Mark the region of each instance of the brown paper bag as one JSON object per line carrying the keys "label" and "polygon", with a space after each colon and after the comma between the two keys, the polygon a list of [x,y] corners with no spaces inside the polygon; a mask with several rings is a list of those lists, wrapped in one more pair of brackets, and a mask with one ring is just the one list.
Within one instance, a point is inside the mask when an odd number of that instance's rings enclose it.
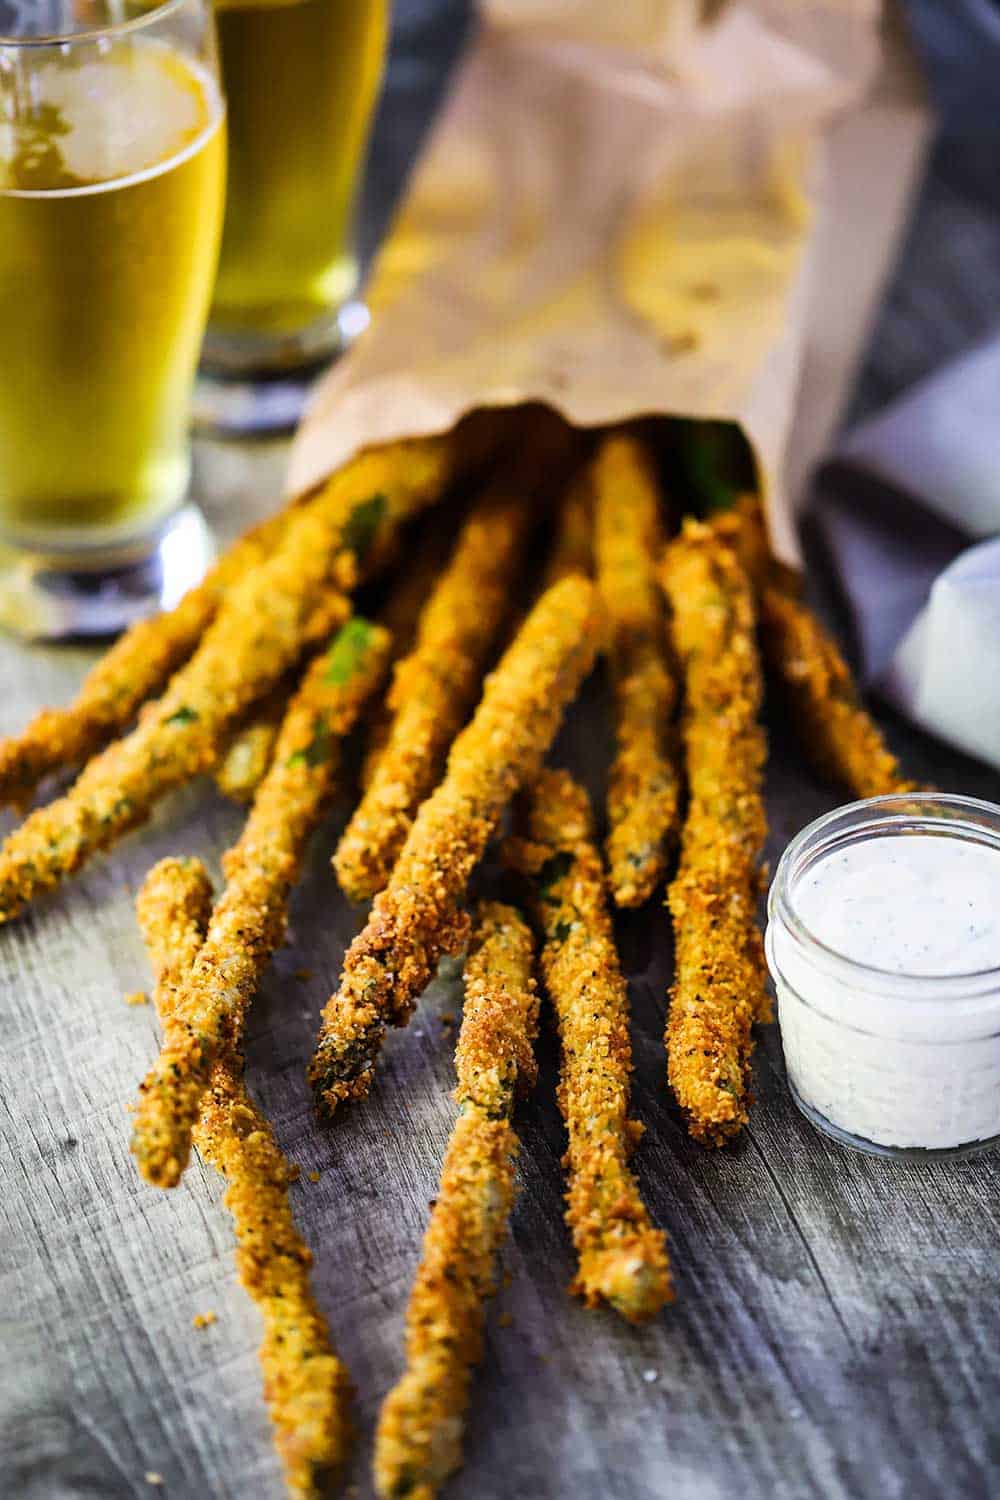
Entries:
{"label": "brown paper bag", "polygon": [[445,430],[473,406],[547,400],[575,424],[590,426],[650,413],[731,420],[741,424],[756,456],[776,549],[795,561],[794,501],[836,418],[898,234],[928,128],[921,93],[899,35],[881,36],[877,0],[732,0],[699,25],[695,6],[654,0],[486,0],[480,28],[368,288],[373,324],[322,383],[293,447],[288,489],[303,492],[365,444]]}

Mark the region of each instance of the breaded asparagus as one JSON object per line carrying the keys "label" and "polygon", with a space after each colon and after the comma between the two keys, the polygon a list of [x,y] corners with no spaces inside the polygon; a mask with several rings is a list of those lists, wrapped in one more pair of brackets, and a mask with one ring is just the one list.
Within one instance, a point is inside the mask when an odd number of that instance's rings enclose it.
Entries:
{"label": "breaded asparagus", "polygon": [[288,899],[306,847],[332,789],[341,738],[350,730],[385,670],[389,642],[385,630],[356,618],[345,625],[330,648],[311,665],[285,716],[270,771],[259,789],[241,837],[224,858],[227,886],[214,910],[205,943],[175,999],[164,1033],[159,1059],[143,1084],[135,1120],[132,1148],[144,1177],[156,1186],[175,1186],[188,1161],[192,1133],[214,1064],[226,1048],[239,1048],[245,1015],[263,971],[285,932]]}
{"label": "breaded asparagus", "polygon": [[598,585],[610,620],[609,665],[613,692],[616,751],[609,775],[607,853],[612,894],[618,906],[633,907],[644,904],[661,882],[679,819],[679,785],[671,723],[678,693],[668,657],[663,613],[656,581],[656,564],[661,547],[658,485],[651,461],[638,438],[614,434],[602,442],[591,469],[595,496],[595,549]]}
{"label": "breaded asparagus", "polygon": [[292,514],[287,508],[251,530],[228,550],[198,586],[187,593],[173,610],[133,625],[90,670],[75,701],[64,709],[42,709],[21,734],[0,741],[0,804],[23,804],[46,775],[81,763],[127,727],[143,703],[161,689],[174,670],[191,654],[229,589],[252,568],[257,566],[279,546]]}
{"label": "breaded asparagus", "polygon": [[635,1324],[653,1317],[673,1295],[664,1232],[653,1226],[628,1161],[643,1127],[629,1117],[631,1054],[627,990],[614,939],[587,793],[565,771],[543,771],[523,796],[517,828],[522,836],[507,840],[504,857],[530,879],[542,940],[541,969],[557,1016],[562,1055],[558,1100],[567,1127],[567,1220],[578,1256],[578,1272],[571,1288],[590,1308],[606,1302]]}
{"label": "breaded asparagus", "polygon": [[509,609],[513,582],[522,564],[535,510],[528,496],[499,482],[471,509],[460,531],[454,552],[421,614],[414,650],[398,665],[388,702],[394,717],[388,740],[371,782],[341,838],[333,862],[341,888],[351,900],[368,900],[384,888],[420,805],[439,780],[449,745],[461,728],[478,693],[488,654]]}
{"label": "breaded asparagus", "polygon": [[237,802],[249,803],[270,767],[281,724],[294,684],[286,678],[258,705],[225,742],[213,773],[216,784],[222,794]]}
{"label": "breaded asparagus", "polygon": [[[380,616],[380,622],[389,630],[392,640],[391,655],[394,666],[411,653],[416,637],[420,616],[449,555],[448,537],[440,527],[434,527],[428,534],[427,529],[418,541],[416,555],[404,562]],[[386,692],[369,714],[366,726],[365,751],[360,772],[361,787],[366,789],[370,786],[376,767],[387,742],[395,716],[389,704],[390,693]]]}
{"label": "breaded asparagus", "polygon": [[836,642],[798,595],[798,580],[792,570],[777,562],[770,550],[762,507],[757,496],[747,496],[711,522],[716,533],[733,545],[756,590],[764,659],[784,690],[796,732],[806,756],[817,769],[861,798],[916,790],[920,784],[906,778],[889,749],[880,730],[864,706],[855,680]]}
{"label": "breaded asparagus", "polygon": [[683,732],[690,799],[682,839],[680,867],[668,893],[675,934],[675,974],[667,1030],[669,1080],[693,1135],[707,1144],[722,1144],[746,1123],[754,1022],[769,1015],[760,935],[756,924],[757,864],[766,829],[761,787],[767,744],[757,720],[762,693],[751,586],[733,550],[706,525],[690,520],[665,554],[661,578],[673,610],[673,640],[685,677]]}
{"label": "breaded asparagus", "polygon": [[[228,1050],[216,1063],[193,1137],[200,1153],[230,1184],[224,1200],[235,1221],[238,1277],[260,1310],[265,1329],[260,1354],[265,1394],[290,1494],[308,1500],[325,1492],[326,1480],[341,1467],[350,1437],[348,1375],[333,1348],[326,1323],[312,1295],[309,1278],[312,1255],[295,1228],[288,1192],[291,1173],[266,1117],[253,1102],[242,1081],[239,1055]],[[155,1001],[162,1023],[167,1024],[204,940],[212,908],[212,884],[199,860],[165,859],[149,873],[137,900],[137,913],[156,979]]]}
{"label": "breaded asparagus", "polygon": [[405,1024],[443,954],[460,949],[469,927],[461,908],[469,879],[515,790],[536,771],[555,734],[565,710],[591,666],[604,628],[597,593],[589,582],[576,576],[553,587],[538,602],[487,683],[473,719],[453,743],[444,780],[420,808],[386,889],[377,896],[366,926],[347,950],[339,989],[324,1008],[322,1029],[309,1073],[320,1109],[331,1115],[342,1101],[366,1095],[388,1023]]}
{"label": "breaded asparagus", "polygon": [[575,573],[591,578],[594,572],[594,512],[593,491],[589,470],[583,469],[569,485],[559,504],[553,537],[544,572],[544,586],[548,587]]}
{"label": "breaded asparagus", "polygon": [[57,884],[146,818],[159,797],[212,766],[224,733],[293,666],[322,623],[327,632],[350,612],[345,597],[331,588],[331,574],[346,584],[388,544],[401,521],[434,500],[466,455],[464,442],[453,436],[370,451],[335,477],[314,501],[296,511],[275,554],[236,582],[190,661],[173,676],[162,698],[146,707],[135,730],[90,762],[67,795],[36,811],[8,839],[0,852],[0,922],[10,919],[32,898]]}
{"label": "breaded asparagus", "polygon": [[740,495],[729,508],[713,515],[709,523],[715,535],[732,547],[758,598],[767,589],[773,587],[792,594],[799,593],[800,576],[775,557],[771,549],[763,507],[757,494]]}
{"label": "breaded asparagus", "polygon": [[513,907],[488,902],[480,908],[475,934],[465,966],[465,1009],[456,1053],[458,1118],[451,1135],[407,1313],[406,1370],[381,1407],[374,1456],[375,1486],[379,1497],[432,1497],[461,1461],[463,1426],[473,1367],[481,1359],[485,1301],[493,1290],[495,1255],[505,1235],[514,1192],[514,1165],[520,1144],[510,1122],[517,1093],[526,1093],[535,1080],[533,1045],[537,1027],[538,1004],[532,975],[533,943],[529,929]]}
{"label": "breaded asparagus", "polygon": [[917,790],[920,784],[906,778],[878,727],[862,703],[856,683],[834,639],[803,602],[774,588],[767,588],[760,598],[760,621],[765,658],[786,691],[792,719],[803,750],[815,767],[860,798]]}

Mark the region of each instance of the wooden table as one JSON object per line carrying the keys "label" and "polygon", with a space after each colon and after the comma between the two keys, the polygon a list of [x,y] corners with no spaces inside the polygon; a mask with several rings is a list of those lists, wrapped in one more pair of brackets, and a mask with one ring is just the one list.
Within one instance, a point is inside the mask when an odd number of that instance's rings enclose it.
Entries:
{"label": "wooden table", "polygon": [[[1000,1210],[1000,1157],[919,1168],[854,1157],[823,1139],[792,1108],[774,1029],[760,1040],[753,1123],[735,1147],[710,1153],[691,1144],[666,1093],[661,1035],[670,958],[668,918],[657,906],[619,923],[634,1004],[635,1109],[648,1128],[636,1165],[656,1216],[671,1232],[679,1299],[654,1326],[638,1332],[566,1298],[573,1263],[561,1214],[563,1132],[553,1101],[554,1047],[546,1035],[538,1091],[522,1113],[522,1189],[504,1262],[510,1278],[491,1310],[485,1367],[474,1391],[465,1469],[447,1492],[456,1500],[720,1500],[819,1496],[848,1500],[952,1500],[1000,1492]],[[140,1185],[128,1153],[128,1103],[157,1046],[153,1012],[122,1003],[149,980],[131,904],[144,871],[166,852],[197,852],[213,865],[240,828],[240,813],[202,783],[169,800],[148,828],[0,935],[0,1422],[0,1493],[14,1500],[110,1500],[157,1493],[144,1476],[158,1473],[173,1500],[275,1500],[283,1493],[259,1390],[257,1315],[234,1280],[231,1233],[217,1178],[198,1163],[172,1194]],[[454,983],[433,985],[409,1030],[392,1037],[371,1099],[325,1133],[314,1123],[303,1075],[318,1017],[357,919],[338,896],[326,862],[342,807],[314,846],[310,870],[294,901],[290,941],[277,957],[251,1015],[248,1076],[303,1177],[294,1189],[297,1217],[315,1253],[317,1291],[356,1383],[360,1440],[351,1483],[365,1496],[372,1420],[399,1367],[405,1304],[450,1122],[451,1045],[438,1016],[457,1007]],[[997,227],[957,183],[948,147],[939,156],[859,400],[868,406],[988,323],[1000,283]],[[461,6],[403,6],[392,90],[378,149],[369,227],[379,223],[459,32],[452,24]],[[279,491],[285,448],[200,444],[197,489],[223,535],[270,507]],[[83,650],[26,649],[0,640],[0,731],[16,730],[38,704],[68,700],[91,655]],[[806,772],[780,724],[773,724],[768,794],[772,862],[795,829],[840,799]],[[890,737],[914,774],[946,788],[997,799],[1000,776],[891,721]],[[970,285],[935,229],[945,208],[961,215],[983,274]],[[580,709],[560,751],[577,760],[590,702]],[[210,1310],[218,1321],[199,1332],[191,1319]]]}

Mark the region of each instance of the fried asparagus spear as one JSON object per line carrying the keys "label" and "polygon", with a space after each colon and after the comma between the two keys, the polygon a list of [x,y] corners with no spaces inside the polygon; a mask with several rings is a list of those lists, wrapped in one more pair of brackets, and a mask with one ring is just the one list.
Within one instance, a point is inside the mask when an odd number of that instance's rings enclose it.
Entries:
{"label": "fried asparagus spear", "polygon": [[21,734],[0,741],[0,804],[22,804],[28,801],[41,780],[50,773],[79,764],[127,727],[143,703],[160,689],[174,670],[189,656],[230,588],[252,568],[258,566],[280,543],[292,515],[287,508],[246,533],[218,561],[199,586],[188,592],[173,610],[133,625],[90,670],[74,703],[63,709],[42,709]]}
{"label": "fried asparagus spear", "polygon": [[811,611],[797,599],[772,587],[765,589],[760,598],[760,622],[765,660],[780,680],[786,693],[797,735],[808,758],[820,772],[845,786],[859,798],[917,790],[920,784],[906,778],[874,720],[863,705],[854,678],[835,641]]}
{"label": "fried asparagus spear", "polygon": [[614,699],[616,753],[609,773],[607,853],[612,894],[618,906],[635,907],[643,904],[660,884],[679,820],[679,785],[671,727],[678,694],[668,657],[662,607],[656,580],[656,564],[661,548],[658,483],[649,458],[638,438],[614,434],[603,441],[591,468],[595,500],[595,549],[598,583],[610,623],[609,665]]}
{"label": "fried asparagus spear", "polygon": [[350,612],[345,597],[330,586],[334,575],[346,585],[390,543],[401,521],[429,504],[469,456],[458,434],[371,451],[339,473],[312,502],[296,511],[275,553],[236,582],[189,662],[173,676],[162,698],[146,707],[135,730],[91,760],[67,795],[36,811],[10,836],[0,851],[0,922],[10,919],[29,901],[76,871],[93,855],[145,820],[159,797],[212,766],[221,740],[240,715],[283,677],[321,626],[326,634]]}
{"label": "fried asparagus spear", "polygon": [[[415,643],[420,617],[448,557],[448,537],[436,526],[429,534],[425,531],[417,543],[416,557],[404,561],[400,577],[396,581],[380,616],[380,621],[390,633],[392,640],[391,654],[393,666],[409,655]],[[364,790],[369,787],[391,731],[395,716],[389,704],[390,695],[388,691],[369,714],[366,726],[365,750],[359,779]]]}
{"label": "fried asparagus spear", "polygon": [[562,1055],[558,1099],[567,1129],[567,1219],[578,1258],[578,1271],[571,1288],[591,1308],[605,1301],[633,1324],[651,1319],[673,1297],[665,1233],[652,1225],[628,1160],[644,1128],[629,1116],[631,1053],[627,989],[615,944],[588,795],[565,771],[543,771],[521,798],[517,836],[504,845],[505,859],[529,878],[542,939],[541,970],[557,1016]]}
{"label": "fried asparagus spear", "polygon": [[759,856],[766,829],[761,784],[767,744],[757,721],[762,693],[751,585],[734,551],[705,524],[687,520],[680,537],[668,546],[660,575],[673,612],[673,641],[685,678],[683,734],[690,801],[683,831],[679,869],[668,893],[675,934],[675,974],[667,1030],[669,1080],[693,1136],[707,1144],[723,1144],[746,1123],[754,1020],[768,1017],[762,948],[756,917]]}
{"label": "fried asparagus spear", "polygon": [[803,751],[815,768],[861,798],[917,790],[920,784],[905,777],[895,756],[889,751],[881,731],[864,706],[856,682],[833,637],[798,595],[798,576],[776,560],[770,550],[762,506],[757,496],[748,496],[712,521],[713,530],[734,547],[757,592],[760,631],[765,661],[782,686]]}
{"label": "fried asparagus spear", "polygon": [[[242,1080],[242,1063],[237,1053],[228,1048],[217,1060],[193,1138],[200,1153],[229,1183],[224,1201],[235,1222],[238,1277],[261,1313],[265,1332],[259,1355],[266,1399],[290,1494],[308,1500],[325,1493],[326,1481],[341,1467],[350,1437],[348,1374],[333,1349],[327,1325],[310,1288],[311,1253],[296,1230],[289,1200],[290,1165],[279,1149],[268,1119],[253,1102]],[[137,914],[156,979],[155,1002],[162,1023],[167,1024],[207,933],[212,906],[212,887],[200,861],[169,858],[160,862],[148,875],[137,899]]]}
{"label": "fried asparagus spear", "polygon": [[511,1123],[516,1094],[526,1093],[535,1081],[534,1041],[538,1015],[531,932],[515,909],[493,901],[482,906],[465,968],[465,1009],[456,1053],[458,1118],[451,1135],[407,1313],[406,1369],[382,1406],[375,1443],[374,1474],[377,1494],[385,1500],[430,1500],[460,1463],[464,1421],[473,1368],[481,1357],[485,1300],[493,1291],[495,1256],[505,1235],[514,1193],[514,1165],[520,1145]]}
{"label": "fried asparagus spear", "polygon": [[535,510],[528,496],[501,481],[492,486],[470,511],[460,531],[454,552],[422,612],[414,649],[397,667],[388,702],[394,717],[387,742],[369,786],[341,838],[332,862],[341,888],[352,901],[368,900],[385,887],[418,808],[439,780],[449,745],[464,723],[476,697],[491,646],[509,610],[513,582],[522,564]]}
{"label": "fried asparagus spear", "polygon": [[568,576],[579,574],[590,578],[594,571],[594,507],[592,483],[589,471],[585,469],[577,475],[567,488],[558,508],[554,534],[544,572],[544,586],[548,587]]}
{"label": "fried asparagus spear", "polygon": [[387,1024],[405,1025],[444,953],[457,951],[466,939],[469,921],[460,908],[470,878],[515,791],[537,768],[554,737],[565,710],[591,666],[604,628],[596,589],[579,577],[564,580],[541,597],[486,684],[472,721],[453,742],[444,779],[421,807],[385,890],[376,897],[367,924],[346,953],[339,989],[324,1008],[322,1029],[308,1073],[321,1113],[332,1114],[342,1101],[363,1097],[368,1092]]}
{"label": "fried asparagus spear", "polygon": [[215,783],[222,794],[237,802],[250,803],[271,764],[280,728],[295,682],[285,680],[259,704],[226,741],[213,773]]}
{"label": "fried asparagus spear", "polygon": [[213,912],[205,942],[173,1001],[158,1060],[142,1085],[131,1145],[143,1177],[156,1186],[176,1185],[189,1159],[192,1128],[197,1120],[213,1066],[226,1049],[239,1048],[246,1013],[264,969],[285,933],[288,901],[308,840],[318,823],[332,789],[341,741],[380,682],[387,663],[387,632],[355,617],[344,626],[329,649],[311,665],[284,718],[271,769],[259,789],[240,839],[224,858],[226,888]]}

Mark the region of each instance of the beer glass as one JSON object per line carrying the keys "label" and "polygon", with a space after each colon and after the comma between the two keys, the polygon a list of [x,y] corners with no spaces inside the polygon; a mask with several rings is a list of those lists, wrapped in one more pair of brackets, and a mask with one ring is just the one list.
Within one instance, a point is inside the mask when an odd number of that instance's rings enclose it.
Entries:
{"label": "beer glass", "polygon": [[189,402],[216,269],[225,189],[224,109],[217,73],[213,15],[208,0],[170,0],[158,5],[125,0],[0,0],[0,620],[32,637],[108,633],[175,597],[198,578],[207,561],[207,531],[185,500],[189,477]]}
{"label": "beer glass", "polygon": [[[219,269],[204,352],[204,366],[211,373],[249,378],[299,369],[337,351],[348,339],[360,309],[353,299],[359,282],[352,218],[384,62],[388,16],[388,0],[215,0],[222,75],[228,102],[229,167],[228,194]],[[205,409],[211,421],[211,395],[205,394]]]}

